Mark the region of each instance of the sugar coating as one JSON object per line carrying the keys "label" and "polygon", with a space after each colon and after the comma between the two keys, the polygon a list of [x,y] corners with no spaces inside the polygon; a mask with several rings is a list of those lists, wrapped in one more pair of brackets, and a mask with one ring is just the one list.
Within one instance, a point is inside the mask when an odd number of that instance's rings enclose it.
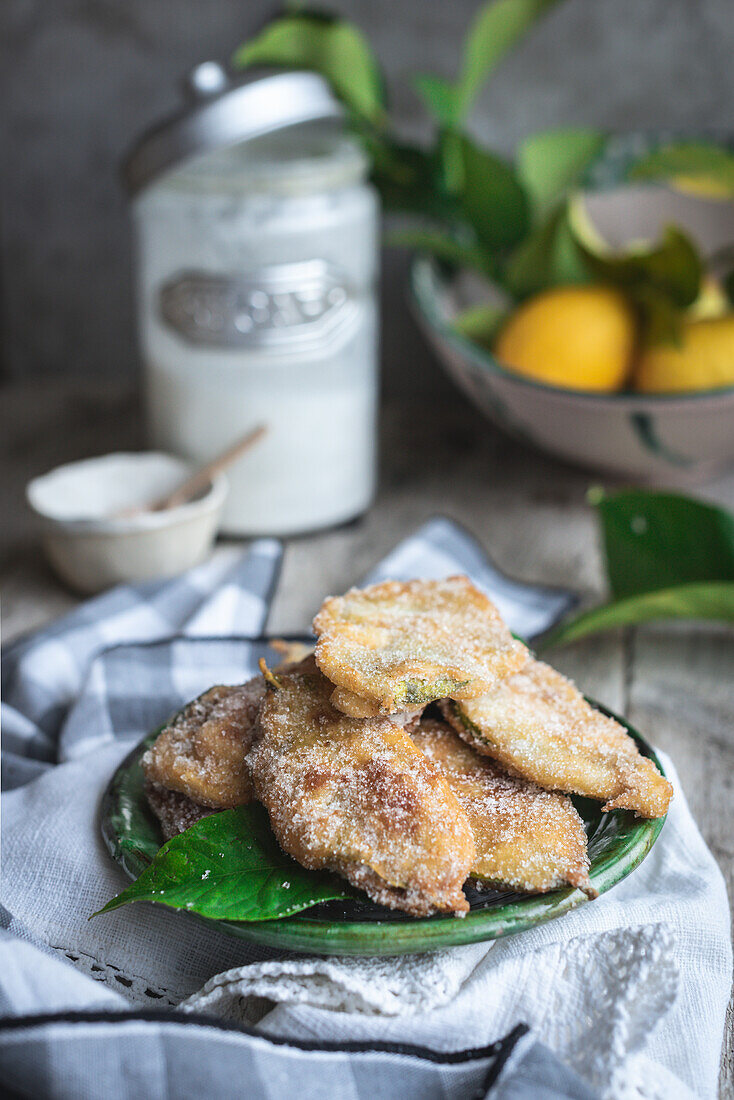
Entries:
{"label": "sugar coating", "polygon": [[230,808],[249,802],[252,796],[252,788],[245,758],[256,735],[259,708],[265,693],[265,683],[260,675],[245,684],[236,686],[215,686],[186,706],[159,735],[152,747],[143,755],[142,764],[148,782],[180,793],[205,806],[218,809]]}
{"label": "sugar coating", "polygon": [[522,669],[496,686],[492,692],[476,699],[441,703],[442,711],[455,730],[481,753],[491,756],[515,774],[527,778],[545,788],[584,795],[604,802],[603,810],[625,808],[649,818],[665,815],[672,795],[671,783],[662,777],[651,760],[641,756],[634,741],[619,723],[592,708],[569,680],[543,662],[530,658]]}
{"label": "sugar coating", "polygon": [[543,892],[568,884],[593,894],[588,875],[589,863],[584,823],[568,797],[543,790],[533,783],[510,776],[486,756],[481,756],[459,738],[447,723],[424,717],[413,732],[414,742],[427,757],[441,768],[471,824],[478,854],[470,872],[471,877],[529,892]]}
{"label": "sugar coating", "polygon": [[[527,891],[544,891],[568,884],[592,894],[584,824],[563,791],[576,792],[651,817],[665,813],[673,790],[619,724],[590,707],[571,682],[535,658],[510,636],[493,605],[463,576],[441,581],[389,582],[327,600],[313,623],[319,637],[315,655],[293,664],[235,687],[216,686],[188,705],[163,731],[143,758],[147,797],[168,839],[209,813],[258,798],[267,807],[275,837],[304,867],[336,870],[379,903],[419,916],[448,911],[462,916],[469,908],[461,886],[467,877]],[[438,699],[446,722],[422,717],[425,705]],[[306,649],[281,646],[286,662],[302,658]]]}
{"label": "sugar coating", "polygon": [[309,667],[276,678],[280,687],[268,693],[259,714],[262,736],[248,757],[257,798],[266,806],[274,832],[282,847],[307,868],[327,868],[340,873],[377,902],[421,917],[437,911],[464,913],[469,909],[462,887],[476,854],[470,823],[439,769],[420,752],[404,729],[386,718],[354,719],[339,713],[330,703],[331,686],[312,660]]}
{"label": "sugar coating", "polygon": [[343,596],[327,598],[312,624],[319,638],[315,652],[318,666],[337,688],[331,702],[349,714],[365,717],[375,713],[390,714],[446,697],[464,699],[483,694],[524,663],[528,651],[512,637],[492,602],[463,575],[440,580],[387,581],[362,590],[352,589]]}

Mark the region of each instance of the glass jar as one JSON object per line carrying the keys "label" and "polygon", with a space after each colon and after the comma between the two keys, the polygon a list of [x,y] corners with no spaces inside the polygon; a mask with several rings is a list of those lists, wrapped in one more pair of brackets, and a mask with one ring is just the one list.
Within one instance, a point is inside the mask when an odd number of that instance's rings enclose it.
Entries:
{"label": "glass jar", "polygon": [[144,366],[144,389],[150,441],[154,447],[200,461],[208,460],[262,423],[267,433],[229,469],[230,492],[222,529],[236,535],[301,533],[347,521],[365,511],[374,493],[377,384],[377,314],[375,296],[378,248],[378,199],[366,179],[367,161],[357,144],[346,136],[340,120],[322,119],[282,128],[190,160],[145,187],[134,200],[138,261],[139,322]]}

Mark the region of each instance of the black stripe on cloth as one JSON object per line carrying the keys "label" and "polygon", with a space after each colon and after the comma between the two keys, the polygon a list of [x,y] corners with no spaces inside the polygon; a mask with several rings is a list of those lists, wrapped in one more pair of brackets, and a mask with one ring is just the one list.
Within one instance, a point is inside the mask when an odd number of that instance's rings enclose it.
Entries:
{"label": "black stripe on cloth", "polygon": [[317,638],[312,634],[302,633],[276,632],[270,633],[262,633],[254,636],[244,635],[188,635],[184,633],[174,634],[161,638],[138,641],[127,641],[110,645],[96,654],[97,658],[105,656],[119,650],[145,648],[164,647],[177,642],[186,642],[194,644],[203,643],[234,643],[260,645],[270,645],[275,640],[292,643],[315,644]]}
{"label": "black stripe on cloth", "polygon": [[130,1011],[76,1011],[0,1018],[0,1033],[36,1029],[53,1024],[117,1024],[129,1022],[161,1023],[185,1028],[192,1025],[227,1032],[239,1033],[275,1046],[291,1047],[304,1052],[345,1053],[385,1053],[415,1058],[441,1065],[455,1065],[489,1058],[500,1059],[503,1066],[517,1042],[530,1030],[525,1023],[517,1024],[507,1036],[488,1045],[459,1051],[439,1051],[419,1045],[380,1041],[365,1043],[354,1041],[341,1042],[313,1041],[308,1042],[272,1036],[245,1025],[220,1020],[201,1013],[184,1013],[168,1009],[146,1009]]}

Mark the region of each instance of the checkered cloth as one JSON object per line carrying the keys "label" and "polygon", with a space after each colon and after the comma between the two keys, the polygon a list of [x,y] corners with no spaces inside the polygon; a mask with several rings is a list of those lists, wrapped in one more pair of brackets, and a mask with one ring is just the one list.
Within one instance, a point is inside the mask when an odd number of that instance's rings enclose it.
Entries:
{"label": "checkered cloth", "polygon": [[[100,792],[125,750],[213,681],[240,682],[255,671],[271,594],[277,579],[282,548],[273,540],[259,540],[247,552],[220,550],[212,561],[171,582],[112,590],[37,634],[11,644],[3,658],[3,775],[9,792],[4,810],[3,900],[9,910],[0,910],[0,1083],[14,1094],[58,1099],[105,1096],[110,1100],[204,1094],[216,1100],[242,1081],[252,1097],[416,1097],[589,1098],[590,1088],[517,1022],[525,1018],[599,1087],[643,1040],[675,992],[667,978],[673,947],[653,919],[675,924],[688,993],[683,1031],[690,1043],[659,1042],[653,1069],[670,1096],[693,1096],[674,1074],[707,1080],[700,1095],[711,1094],[731,960],[724,934],[728,913],[719,873],[679,797],[662,840],[633,883],[565,918],[560,938],[550,926],[494,946],[488,967],[481,946],[398,960],[329,960],[283,960],[212,930],[202,937],[199,926],[161,907],[135,906],[89,925],[85,917],[119,888],[119,874],[102,850],[94,819]],[[527,639],[551,626],[574,602],[569,593],[516,584],[494,569],[470,535],[439,516],[402,544],[367,579],[437,576],[464,571],[497,602],[513,631]],[[167,1009],[130,1011],[130,1004],[176,1005],[212,976],[214,961],[272,982],[287,969],[310,968],[301,1005],[284,998],[253,1030]],[[339,995],[339,982],[354,1006],[355,990],[385,1004],[412,991],[417,1003],[429,984],[444,992],[443,1010],[430,1005],[405,1017],[326,1010],[323,990]],[[547,1008],[551,987],[557,993],[550,1032]],[[588,1025],[601,1005],[605,1027]],[[694,975],[699,1000],[690,1001]]]}
{"label": "checkered cloth", "polygon": [[[162,718],[191,696],[187,677],[192,661],[186,640],[209,636],[247,638],[262,632],[278,576],[283,547],[274,539],[255,541],[245,555],[235,549],[221,550],[212,560],[172,580],[113,588],[33,635],[16,640],[3,651],[2,672],[3,790],[19,786],[59,763],[83,754],[110,737],[126,737],[151,726],[135,725],[135,714],[149,714],[145,704],[153,703],[153,711]],[[232,666],[232,654],[211,648],[211,661],[223,660],[225,671]],[[127,660],[126,647],[140,655],[134,660]],[[225,676],[214,671],[210,683]]]}
{"label": "checkered cloth", "polygon": [[[138,738],[214,682],[238,682],[257,671],[257,659],[248,640],[262,633],[278,574],[283,549],[276,540],[257,540],[243,556],[239,550],[224,550],[213,560],[171,581],[115,588],[33,635],[11,644],[3,654],[2,683],[3,755],[3,789],[21,785],[57,763],[77,758],[116,739]],[[567,591],[522,584],[504,576],[489,562],[474,538],[451,522],[438,516],[398,547],[365,579],[369,584],[381,579],[436,578],[463,571],[492,596],[513,631],[528,639],[545,630],[572,606],[576,598]]]}

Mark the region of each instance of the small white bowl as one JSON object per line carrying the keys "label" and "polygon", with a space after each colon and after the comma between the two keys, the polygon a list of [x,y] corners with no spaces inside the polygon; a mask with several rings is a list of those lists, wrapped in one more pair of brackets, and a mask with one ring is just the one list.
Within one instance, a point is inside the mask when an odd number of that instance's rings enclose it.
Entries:
{"label": "small white bowl", "polygon": [[80,592],[93,593],[113,585],[173,576],[201,562],[208,555],[216,535],[228,489],[226,477],[220,473],[213,478],[209,487],[195,499],[173,509],[114,519],[124,509],[144,505],[177,487],[194,470],[192,465],[181,459],[158,452],[112,454],[63,465],[31,481],[26,488],[27,502],[43,523],[43,544],[50,562],[61,579]]}

